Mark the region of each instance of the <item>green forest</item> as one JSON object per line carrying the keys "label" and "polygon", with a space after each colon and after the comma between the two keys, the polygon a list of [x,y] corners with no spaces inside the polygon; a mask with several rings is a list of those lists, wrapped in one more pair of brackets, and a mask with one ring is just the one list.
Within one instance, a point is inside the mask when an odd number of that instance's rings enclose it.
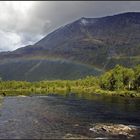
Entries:
{"label": "green forest", "polygon": [[101,94],[114,95],[125,96],[136,97],[140,97],[140,65],[135,66],[137,67],[132,68],[128,68],[118,65],[117,64],[114,68],[97,77],[89,76],[86,77],[82,79],[74,80],[46,80],[37,82],[17,81],[4,81],[0,78],[0,94],[11,95],[18,95],[25,94],[27,95],[31,93],[39,94],[56,93],[82,93],[86,94],[90,93],[91,94]]}

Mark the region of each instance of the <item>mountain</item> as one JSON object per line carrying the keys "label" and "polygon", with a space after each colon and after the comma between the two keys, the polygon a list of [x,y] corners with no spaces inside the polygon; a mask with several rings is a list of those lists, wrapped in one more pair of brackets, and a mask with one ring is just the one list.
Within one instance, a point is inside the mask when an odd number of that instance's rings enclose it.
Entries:
{"label": "mountain", "polygon": [[[71,23],[61,27],[51,33],[38,42],[33,45],[25,46],[27,47],[20,48],[12,52],[8,52],[0,53],[0,74],[3,79],[10,80],[14,79],[23,80],[28,80],[30,81],[48,79],[70,79],[81,78],[87,75],[97,75],[109,69],[114,67],[117,63],[127,67],[132,67],[140,63],[140,13],[136,12],[129,12],[116,15],[98,18],[87,18],[83,17]],[[27,77],[27,72],[29,74]]]}

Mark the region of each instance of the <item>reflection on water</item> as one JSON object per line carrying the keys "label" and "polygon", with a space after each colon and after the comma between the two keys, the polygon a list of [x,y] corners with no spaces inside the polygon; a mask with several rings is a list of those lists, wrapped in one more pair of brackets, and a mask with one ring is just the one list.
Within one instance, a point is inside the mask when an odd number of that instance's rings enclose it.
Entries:
{"label": "reflection on water", "polygon": [[84,138],[93,138],[97,137],[95,133],[89,131],[90,127],[95,123],[103,122],[112,123],[121,123],[129,125],[135,125],[140,126],[140,99],[116,97],[98,96],[100,95],[74,94],[70,93],[65,96],[51,95],[46,96],[16,97],[6,97],[1,100],[2,104],[0,107],[0,138],[42,138],[63,138],[68,135],[74,135],[81,136]]}

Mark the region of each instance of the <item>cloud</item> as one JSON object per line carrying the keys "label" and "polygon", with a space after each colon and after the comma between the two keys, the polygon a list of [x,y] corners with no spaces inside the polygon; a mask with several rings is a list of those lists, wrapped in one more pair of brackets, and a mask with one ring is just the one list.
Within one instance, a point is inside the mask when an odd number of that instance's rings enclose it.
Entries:
{"label": "cloud", "polygon": [[110,1],[73,1],[38,1],[1,1],[0,4],[0,51],[7,50],[13,50],[19,47],[22,47],[26,45],[32,44],[36,42],[49,33],[57,28],[82,17],[99,17],[116,14],[119,13],[131,11],[140,11],[140,2],[138,1],[114,1],[116,2]]}
{"label": "cloud", "polygon": [[1,41],[0,46],[0,51],[9,50],[13,50],[17,48],[20,44],[21,43],[21,39],[20,36],[19,36],[15,33],[10,32],[0,31],[0,43]]}

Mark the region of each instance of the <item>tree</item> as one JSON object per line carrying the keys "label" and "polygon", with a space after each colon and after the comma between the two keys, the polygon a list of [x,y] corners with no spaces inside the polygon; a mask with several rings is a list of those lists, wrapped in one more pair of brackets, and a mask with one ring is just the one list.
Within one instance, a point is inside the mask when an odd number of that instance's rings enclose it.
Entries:
{"label": "tree", "polygon": [[125,89],[125,88],[130,90],[131,89],[133,88],[134,82],[134,71],[131,69],[123,67],[119,65],[116,65],[115,68],[107,72],[100,77],[100,84],[101,88],[107,89],[110,90],[121,90]]}
{"label": "tree", "polygon": [[100,77],[100,82],[99,83],[101,88],[106,89],[110,90],[109,89],[111,90],[112,88],[111,81],[112,75],[112,71],[109,71],[107,72],[101,76]]}
{"label": "tree", "polygon": [[115,85],[115,89],[119,90],[124,88],[123,81],[123,72],[124,68],[122,66],[118,65],[117,64],[113,70],[113,75],[115,83],[114,87]]}
{"label": "tree", "polygon": [[130,90],[134,88],[134,73],[133,69],[129,68],[124,68],[123,73],[123,83],[125,88]]}
{"label": "tree", "polygon": [[135,77],[134,86],[136,90],[139,90],[140,88],[140,64],[138,65],[134,68],[134,73]]}

